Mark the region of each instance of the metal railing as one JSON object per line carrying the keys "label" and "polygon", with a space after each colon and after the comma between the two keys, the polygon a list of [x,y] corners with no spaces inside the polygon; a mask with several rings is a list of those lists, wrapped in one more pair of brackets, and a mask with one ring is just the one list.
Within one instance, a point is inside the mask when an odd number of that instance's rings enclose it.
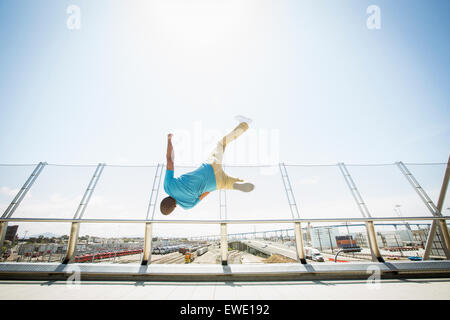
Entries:
{"label": "metal railing", "polygon": [[[435,232],[440,232],[445,241],[444,252],[449,260],[450,241],[446,222],[450,217],[442,215],[441,211],[448,184],[450,172],[450,157],[449,159],[443,181],[438,206],[434,204],[409,171],[404,163],[398,161],[396,164],[405,177],[418,194],[432,214],[431,216],[421,217],[372,217],[364,201],[344,163],[337,164],[342,173],[345,180],[363,217],[359,218],[336,218],[302,219],[299,213],[286,166],[294,166],[281,164],[279,166],[292,216],[292,219],[230,220],[226,219],[202,220],[154,220],[154,213],[164,165],[148,166],[147,167],[157,167],[154,179],[146,219],[89,219],[83,218],[83,214],[93,193],[98,180],[106,164],[98,164],[73,219],[59,218],[15,218],[11,216],[46,165],[50,165],[45,162],[39,163],[0,219],[0,248],[3,244],[7,226],[9,222],[18,222],[71,223],[71,227],[67,252],[63,263],[69,263],[73,257],[76,249],[80,224],[89,223],[141,223],[145,225],[145,231],[144,246],[141,264],[146,265],[151,262],[152,244],[152,224],[215,224],[220,226],[221,261],[224,266],[228,263],[228,240],[227,225],[232,224],[262,224],[285,223],[293,224],[295,237],[297,259],[301,264],[306,264],[302,230],[302,223],[308,224],[322,222],[364,222],[366,228],[368,241],[373,261],[384,262],[378,246],[374,225],[374,221],[407,221],[432,220],[432,227],[429,233],[424,259],[428,259]],[[153,217],[149,219],[151,211]]]}
{"label": "metal railing", "polygon": [[[331,218],[309,219],[276,219],[266,220],[263,219],[255,220],[165,220],[127,219],[66,219],[44,218],[0,218],[0,226],[4,225],[8,222],[63,223],[72,223],[71,228],[67,253],[63,263],[69,263],[74,254],[77,241],[80,224],[89,223],[109,224],[114,223],[140,223],[145,225],[144,249],[141,264],[145,265],[150,263],[152,248],[152,228],[153,224],[214,224],[220,226],[221,264],[226,266],[228,262],[228,239],[227,226],[230,224],[271,224],[275,223],[284,224],[293,224],[296,246],[297,261],[306,265],[306,260],[303,241],[303,237],[301,224],[331,222],[364,222],[367,230],[369,245],[376,250],[379,255],[374,257],[373,261],[384,262],[378,247],[377,239],[374,226],[374,222],[381,221],[398,221],[399,217],[365,217],[363,218]],[[445,221],[450,219],[450,216],[433,217],[428,216],[424,217],[401,217],[401,220],[408,221]]]}

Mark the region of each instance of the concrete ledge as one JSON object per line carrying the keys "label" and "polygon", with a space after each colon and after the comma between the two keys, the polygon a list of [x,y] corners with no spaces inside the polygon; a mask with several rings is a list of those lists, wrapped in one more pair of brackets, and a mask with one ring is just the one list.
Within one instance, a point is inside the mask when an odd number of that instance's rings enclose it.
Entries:
{"label": "concrete ledge", "polygon": [[159,264],[144,266],[137,264],[91,264],[87,263],[66,265],[55,263],[0,263],[0,280],[65,280],[76,272],[80,272],[81,280],[115,280],[148,281],[231,281],[235,280],[244,281],[295,280],[361,279],[366,279],[375,272],[380,272],[380,277],[389,279],[396,278],[450,277],[450,261],[444,261],[403,262],[387,263],[363,263],[311,264],[290,263],[278,264],[257,264],[245,265],[239,264],[223,266],[218,264],[205,265]]}

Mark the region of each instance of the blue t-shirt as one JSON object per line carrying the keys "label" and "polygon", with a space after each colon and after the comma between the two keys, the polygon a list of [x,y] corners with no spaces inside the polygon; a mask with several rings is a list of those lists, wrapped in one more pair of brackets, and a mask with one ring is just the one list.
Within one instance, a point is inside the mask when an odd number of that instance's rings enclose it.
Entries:
{"label": "blue t-shirt", "polygon": [[164,189],[167,194],[175,199],[178,205],[185,209],[193,208],[199,201],[199,196],[205,192],[210,192],[216,190],[216,181],[214,171],[211,165],[204,163],[197,169],[191,172],[184,174],[177,178],[174,178],[174,170],[166,170],[164,185]]}

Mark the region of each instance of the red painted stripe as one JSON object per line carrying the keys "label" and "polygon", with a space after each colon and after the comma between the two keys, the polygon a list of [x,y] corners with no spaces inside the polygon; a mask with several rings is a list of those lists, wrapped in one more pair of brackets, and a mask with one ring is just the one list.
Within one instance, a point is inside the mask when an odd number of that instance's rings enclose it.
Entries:
{"label": "red painted stripe", "polygon": [[[348,262],[350,261],[343,260],[339,260],[338,258],[337,262]],[[328,258],[329,261],[334,261],[334,259],[332,258]]]}

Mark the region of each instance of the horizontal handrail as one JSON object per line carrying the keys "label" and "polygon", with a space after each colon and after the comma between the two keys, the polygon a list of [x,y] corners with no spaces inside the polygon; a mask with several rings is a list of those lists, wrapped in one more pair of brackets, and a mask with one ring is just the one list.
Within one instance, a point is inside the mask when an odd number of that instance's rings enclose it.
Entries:
{"label": "horizontal handrail", "polygon": [[[296,167],[318,167],[337,166],[337,163],[310,164],[304,163],[286,163],[285,166]],[[224,167],[278,167],[278,163],[273,164],[224,164]],[[98,164],[84,164],[48,163],[49,166],[74,167],[96,167]],[[107,164],[108,167],[157,167],[157,165],[149,164]],[[392,163],[351,163],[345,165],[349,166],[388,166],[395,165],[396,161]],[[446,162],[431,162],[415,163],[405,162],[405,165],[446,165]],[[28,164],[10,163],[0,163],[0,167],[5,166],[36,166],[37,163]],[[184,168],[196,168],[201,164],[199,163],[197,164],[183,164],[177,165],[177,167]]]}
{"label": "horizontal handrail", "polygon": [[306,223],[329,222],[359,222],[392,221],[406,221],[429,220],[449,220],[450,216],[440,216],[438,217],[430,216],[424,217],[391,217],[349,218],[324,218],[302,219],[270,219],[264,220],[260,219],[252,220],[220,220],[216,219],[212,220],[157,220],[135,219],[94,219],[50,218],[0,218],[0,222],[39,222],[72,223],[76,222],[79,223],[152,223],[197,224],[248,224],[259,223],[263,224],[268,223]]}

